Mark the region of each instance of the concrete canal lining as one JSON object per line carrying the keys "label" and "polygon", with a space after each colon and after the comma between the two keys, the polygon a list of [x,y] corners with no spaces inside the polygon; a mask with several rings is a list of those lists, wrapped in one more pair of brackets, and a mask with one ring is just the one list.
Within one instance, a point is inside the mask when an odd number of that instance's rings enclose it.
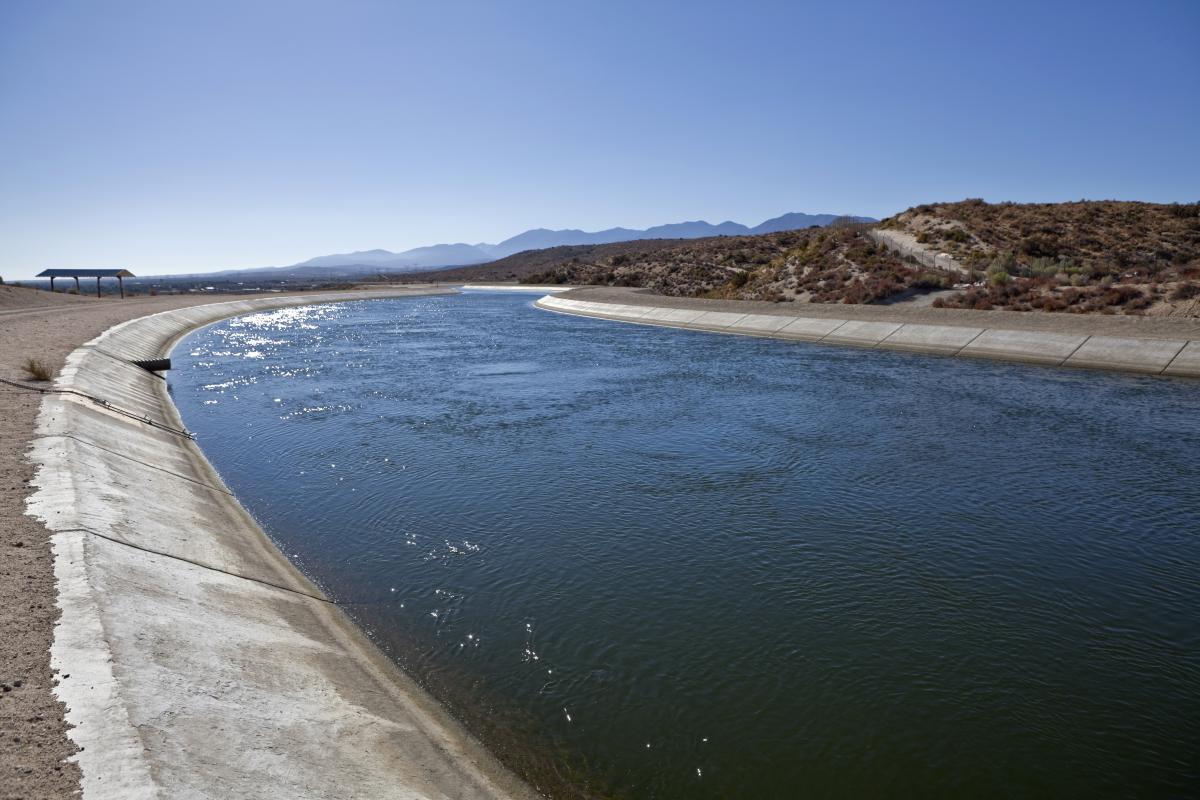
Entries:
{"label": "concrete canal lining", "polygon": [[537,796],[461,729],[440,706],[389,661],[322,592],[288,562],[231,494],[185,430],[161,378],[129,362],[166,356],[182,336],[200,326],[237,315],[304,304],[441,293],[453,290],[408,289],[257,298],[168,311],[118,325],[73,352],[42,404],[30,457],[38,468],[27,510],[51,530],[61,614],[50,655],[81,767],[83,798],[521,798]]}
{"label": "concrete canal lining", "polygon": [[[912,323],[898,315],[895,320],[840,318],[827,307],[812,316],[789,313],[743,313],[703,309],[704,300],[669,299],[674,304],[688,302],[691,308],[577,300],[570,296],[548,295],[536,301],[535,306],[548,311],[648,325],[683,328],[715,332],[937,354],[997,359],[1045,365],[1115,370],[1178,377],[1200,378],[1200,341],[1193,339],[1106,335],[1083,331],[1018,330],[983,326]],[[977,311],[979,321],[996,319]],[[886,307],[872,310],[874,314],[887,314]],[[1088,320],[1072,320],[1075,328]]]}

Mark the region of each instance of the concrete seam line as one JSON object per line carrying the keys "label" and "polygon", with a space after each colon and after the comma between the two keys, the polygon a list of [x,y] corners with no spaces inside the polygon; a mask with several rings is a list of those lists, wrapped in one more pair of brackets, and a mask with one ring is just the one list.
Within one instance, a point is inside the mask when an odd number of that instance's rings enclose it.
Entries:
{"label": "concrete seam line", "polygon": [[1184,341],[1180,348],[1176,352],[1168,361],[1166,365],[1155,374],[1161,375],[1169,369],[1174,362],[1191,341]]}
{"label": "concrete seam line", "polygon": [[157,550],[119,539],[87,528],[67,528],[69,529],[52,530],[52,534],[79,532],[87,534],[117,544],[150,554],[189,564],[193,566],[291,593],[332,605],[336,605],[332,600],[258,578],[233,572],[208,564],[162,551]]}
{"label": "concrete seam line", "polygon": [[103,451],[149,468],[154,469],[178,478],[182,479],[211,490],[220,492],[230,496],[235,496],[230,491],[181,474],[173,471],[141,460],[120,452],[102,446],[71,434],[60,433],[58,434],[43,434],[32,437],[32,440],[52,438],[68,438],[80,443]]}
{"label": "concrete seam line", "polygon": [[117,361],[127,366],[135,366],[131,360],[108,352],[94,345],[82,345],[87,348],[92,352],[100,354]]}
{"label": "concrete seam line", "polygon": [[50,389],[47,393],[58,393],[75,395],[81,397],[106,409],[128,417],[134,420],[188,439],[194,439],[193,435],[184,429],[178,429],[147,417],[127,410],[101,398],[96,397],[74,389]]}
{"label": "concrete seam line", "polygon": [[894,335],[907,327],[909,323],[902,323],[894,330],[870,347],[877,349],[880,348],[887,347],[886,342]]}
{"label": "concrete seam line", "polygon": [[1093,336],[1088,335],[1064,358],[1056,366],[1064,366],[1070,358],[1074,356],[1076,352],[1086,344]]}
{"label": "concrete seam line", "polygon": [[6,379],[0,378],[0,383],[18,388],[43,394],[64,394],[78,396],[96,404],[106,409],[149,425],[189,439],[195,439],[189,431],[172,427],[127,410],[105,400],[75,389],[51,388],[37,387]]}
{"label": "concrete seam line", "polygon": [[829,332],[815,341],[822,342],[826,338],[834,333],[849,322],[849,320],[842,320],[839,325]]}
{"label": "concrete seam line", "polygon": [[978,338],[990,330],[985,328],[982,329],[966,343],[957,350],[955,351],[953,355],[958,356],[959,355]]}

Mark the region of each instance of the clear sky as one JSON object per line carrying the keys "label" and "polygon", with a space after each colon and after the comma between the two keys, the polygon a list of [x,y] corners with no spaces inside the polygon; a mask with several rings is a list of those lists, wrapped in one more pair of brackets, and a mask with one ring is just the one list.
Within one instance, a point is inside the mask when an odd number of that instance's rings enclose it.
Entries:
{"label": "clear sky", "polygon": [[790,210],[885,216],[917,203],[970,197],[1023,201],[1112,198],[1164,201],[1200,201],[1200,1],[1092,2],[678,2],[357,2],[0,0],[0,275],[13,280],[47,267],[124,266],[143,274],[286,264],[322,254],[380,247],[395,250],[446,241],[494,242],[531,227],[636,227],[692,219],[754,223]]}

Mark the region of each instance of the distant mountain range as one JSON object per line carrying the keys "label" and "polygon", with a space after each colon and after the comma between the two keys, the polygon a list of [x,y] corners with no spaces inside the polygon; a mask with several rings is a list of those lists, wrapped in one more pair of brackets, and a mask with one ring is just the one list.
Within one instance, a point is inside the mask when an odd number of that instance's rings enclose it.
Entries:
{"label": "distant mountain range", "polygon": [[[486,263],[524,251],[567,245],[603,244],[644,239],[689,239],[725,235],[761,234],[827,225],[846,215],[793,213],[769,219],[752,228],[729,220],[716,225],[703,221],[680,222],[641,229],[615,228],[592,232],[575,229],[552,230],[542,228],[529,230],[496,244],[439,244],[397,252],[379,249],[321,256],[289,266],[226,270],[203,275],[228,280],[271,278],[276,279],[324,279],[347,278],[383,272],[409,272]],[[871,222],[876,221],[866,217],[849,217],[858,221]]]}

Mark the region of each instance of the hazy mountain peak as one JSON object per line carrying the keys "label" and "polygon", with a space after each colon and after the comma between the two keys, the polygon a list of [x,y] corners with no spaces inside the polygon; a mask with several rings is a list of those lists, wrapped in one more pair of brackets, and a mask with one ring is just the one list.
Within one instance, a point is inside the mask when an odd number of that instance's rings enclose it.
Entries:
{"label": "hazy mountain peak", "polygon": [[[843,215],[825,214],[814,215],[792,212],[768,220],[752,228],[730,220],[714,224],[701,220],[665,224],[640,230],[618,227],[590,232],[579,229],[563,229],[533,228],[495,244],[443,243],[396,252],[378,248],[316,257],[289,267],[264,268],[257,270],[226,270],[222,275],[264,273],[269,270],[273,274],[290,278],[319,277],[323,278],[350,277],[381,272],[409,272],[455,266],[466,266],[496,260],[519,252],[568,245],[607,244],[616,242],[649,239],[687,239],[726,235],[743,235],[772,232],[829,224]],[[855,218],[872,222],[869,218]]]}

